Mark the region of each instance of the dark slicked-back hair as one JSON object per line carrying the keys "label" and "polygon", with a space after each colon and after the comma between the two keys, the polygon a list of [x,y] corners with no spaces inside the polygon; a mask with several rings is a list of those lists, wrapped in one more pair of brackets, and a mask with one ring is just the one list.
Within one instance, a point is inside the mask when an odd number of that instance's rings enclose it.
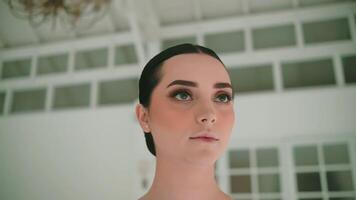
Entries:
{"label": "dark slicked-back hair", "polygon": [[[161,79],[161,68],[163,65],[164,61],[174,56],[182,54],[187,54],[191,53],[204,54],[208,55],[220,61],[224,65],[222,61],[214,51],[208,48],[202,46],[191,44],[186,43],[170,47],[162,51],[152,58],[145,66],[141,74],[139,81],[139,102],[144,108],[149,108],[151,101],[151,96],[154,89],[159,83]],[[144,132],[147,147],[150,152],[155,156],[156,152],[155,146],[152,134],[149,132]]]}

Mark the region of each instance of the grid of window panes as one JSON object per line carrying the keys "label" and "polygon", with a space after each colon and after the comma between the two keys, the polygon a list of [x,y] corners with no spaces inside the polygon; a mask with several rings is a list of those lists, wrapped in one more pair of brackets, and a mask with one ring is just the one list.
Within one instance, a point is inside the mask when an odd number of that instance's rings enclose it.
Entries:
{"label": "grid of window panes", "polygon": [[233,198],[237,200],[244,200],[251,199],[258,200],[271,199],[278,200],[282,199],[282,188],[279,157],[279,151],[277,147],[263,147],[251,149],[252,148],[240,149],[230,149],[228,153],[229,167],[229,176],[230,193]]}
{"label": "grid of window panes", "polygon": [[[99,85],[98,86],[97,106],[124,104],[132,102],[137,98],[137,89],[138,81],[136,77],[132,78],[125,78],[117,79],[101,80],[97,83],[93,84],[89,81],[84,81],[80,83],[66,83],[65,87],[58,84],[53,86],[53,92],[51,102],[47,103],[48,99],[48,87],[44,85],[40,88],[24,87],[10,91],[12,97],[10,102],[6,104],[6,96],[11,95],[5,91],[0,91],[0,116],[5,113],[5,105],[9,105],[10,109],[7,109],[10,114],[16,113],[35,112],[45,111],[46,104],[49,104],[51,110],[57,110],[70,109],[82,107],[89,107],[92,100],[92,85]],[[34,59],[28,57],[2,61],[0,81],[16,78],[30,78],[31,67],[35,67],[34,75],[38,78],[49,75],[55,76],[58,75],[66,75],[69,71],[69,52],[59,52],[54,54],[38,55],[36,65],[37,66],[33,66]],[[74,73],[100,68],[104,69],[108,68],[109,61],[108,50],[108,46],[95,49],[78,50],[74,55]],[[114,67],[128,66],[136,65],[138,62],[133,43],[122,45],[115,46],[113,61]]]}
{"label": "grid of window panes", "polygon": [[298,200],[355,200],[355,184],[353,180],[353,176],[351,160],[351,150],[350,152],[348,143],[341,143],[329,143],[319,144],[299,145],[293,147],[293,157],[294,159],[296,194]]}
{"label": "grid of window panes", "polygon": [[[80,50],[77,50],[74,55],[74,69],[77,74],[83,71],[100,68],[105,69],[108,67],[109,59],[109,52],[108,47],[100,47],[100,48]],[[62,74],[68,72],[69,68],[69,52],[63,52],[59,53],[45,55],[38,55],[35,76]],[[19,58],[11,60],[6,60],[2,62],[1,73],[0,80],[5,80],[15,78],[29,78],[31,70],[33,59],[28,57],[24,58]],[[133,44],[127,44],[123,45],[119,45],[115,47],[114,54],[113,62],[115,66],[128,66],[133,64],[137,64],[138,62],[134,46]]]}
{"label": "grid of window panes", "polygon": [[[298,44],[296,39],[298,35],[303,39],[303,46],[307,47],[340,42],[344,44],[346,40],[352,44],[352,28],[349,17],[345,16],[341,17],[293,22],[277,25],[269,25],[261,27],[250,27],[251,31],[245,31],[245,27],[237,27],[230,30],[209,32],[203,33],[199,41],[203,41],[204,45],[213,49],[220,54],[243,53],[252,49],[251,53],[272,50],[278,48],[297,48]],[[342,81],[347,85],[356,83],[355,52],[344,52],[337,59],[330,55],[312,59],[307,57],[294,60],[278,60],[278,66],[270,60],[263,63],[251,63],[247,66],[242,65],[227,66],[231,76],[231,80],[238,94],[253,92],[260,92],[277,91],[276,85],[275,70],[280,67],[282,84],[282,90],[290,90],[295,88],[327,86],[332,87],[340,82],[336,79],[336,68],[341,67]],[[116,67],[136,65],[139,61],[133,44],[120,44],[111,48],[104,46],[87,49],[76,50],[72,58],[69,52],[59,52],[52,54],[40,54],[33,57],[21,57],[7,60],[6,57],[1,64],[0,81],[17,78],[21,79],[30,78],[33,74],[37,79],[49,75],[65,75],[72,72],[77,73],[93,70],[103,70],[108,69],[110,64]],[[100,80],[100,88],[98,99],[100,105],[106,105],[132,101],[135,97],[136,91],[132,90],[136,86],[127,82],[130,87],[126,87],[125,92],[115,93],[109,91],[117,85],[122,85],[120,80]],[[44,110],[44,102],[38,105],[13,98],[4,98],[10,94],[4,90],[0,96],[0,108],[1,113]],[[165,48],[180,43],[198,43],[197,35],[192,34],[170,38],[162,38],[161,48]],[[67,101],[91,103],[91,95],[86,95]],[[246,48],[247,37],[251,39],[251,49]],[[36,93],[38,99],[47,98],[42,91],[40,96]],[[336,60],[341,59],[341,66],[334,66]],[[302,7],[311,5],[304,1],[300,1]],[[31,88],[24,87],[27,93],[31,93]],[[66,102],[62,98],[63,103],[77,105],[77,103]],[[297,32],[296,25],[300,25],[301,31]],[[20,95],[16,90],[9,93]],[[126,98],[122,98],[126,93],[130,95]],[[45,92],[47,94],[47,88],[43,85]],[[8,99],[14,102],[4,102]],[[88,79],[81,84],[88,83]],[[83,100],[77,98],[87,98]],[[258,9],[252,12],[258,12]]]}

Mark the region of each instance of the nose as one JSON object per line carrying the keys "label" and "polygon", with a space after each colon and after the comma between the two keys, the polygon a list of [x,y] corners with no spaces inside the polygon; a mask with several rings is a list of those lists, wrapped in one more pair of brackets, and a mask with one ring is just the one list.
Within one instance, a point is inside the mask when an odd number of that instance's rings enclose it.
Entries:
{"label": "nose", "polygon": [[204,126],[212,126],[217,120],[216,114],[214,110],[211,106],[203,106],[205,107],[201,108],[201,112],[197,117],[197,121]]}

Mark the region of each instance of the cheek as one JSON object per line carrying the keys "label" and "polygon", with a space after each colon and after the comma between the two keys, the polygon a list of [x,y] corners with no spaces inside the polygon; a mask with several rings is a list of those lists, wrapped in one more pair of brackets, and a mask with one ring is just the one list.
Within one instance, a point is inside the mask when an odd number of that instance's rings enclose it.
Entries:
{"label": "cheek", "polygon": [[176,107],[166,100],[159,100],[157,99],[154,106],[154,104],[152,104],[151,127],[153,131],[154,132],[158,134],[164,134],[168,133],[171,135],[176,135],[183,131],[187,124],[191,119],[189,116],[190,112],[185,110],[181,108]]}
{"label": "cheek", "polygon": [[231,110],[227,110],[220,113],[220,117],[219,124],[220,128],[225,136],[229,136],[232,130],[235,120],[235,114],[233,109],[229,109]]}

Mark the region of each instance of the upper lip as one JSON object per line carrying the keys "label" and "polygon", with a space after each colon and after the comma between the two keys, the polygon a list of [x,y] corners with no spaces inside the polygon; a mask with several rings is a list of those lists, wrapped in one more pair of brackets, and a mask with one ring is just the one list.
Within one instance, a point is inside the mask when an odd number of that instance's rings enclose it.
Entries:
{"label": "upper lip", "polygon": [[216,140],[220,140],[210,132],[208,131],[203,131],[199,133],[195,136],[189,138],[191,139],[202,138],[210,138]]}

